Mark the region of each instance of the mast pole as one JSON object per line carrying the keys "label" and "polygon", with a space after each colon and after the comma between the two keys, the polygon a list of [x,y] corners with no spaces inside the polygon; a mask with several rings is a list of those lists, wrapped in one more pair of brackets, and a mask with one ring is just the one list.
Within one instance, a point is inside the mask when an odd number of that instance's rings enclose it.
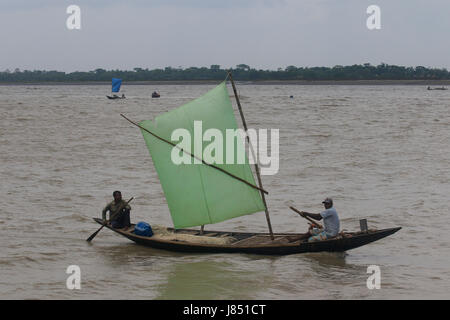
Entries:
{"label": "mast pole", "polygon": [[[253,159],[256,159],[255,164],[254,164],[259,186],[262,190],[263,189],[258,162],[259,162],[259,158],[255,157],[255,152],[249,138],[247,125],[245,119],[240,101],[238,95],[237,90],[230,71],[228,71],[228,76],[232,85],[232,86],[239,111],[243,124],[246,135],[246,137]],[[261,196],[265,207],[265,213],[268,226],[271,239],[274,240],[274,237],[270,219],[270,217],[264,193],[260,191]]]}

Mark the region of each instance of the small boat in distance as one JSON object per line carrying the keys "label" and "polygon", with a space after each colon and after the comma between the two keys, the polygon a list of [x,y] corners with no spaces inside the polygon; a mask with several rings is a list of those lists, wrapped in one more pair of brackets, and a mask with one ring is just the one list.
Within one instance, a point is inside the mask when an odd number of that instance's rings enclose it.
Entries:
{"label": "small boat in distance", "polygon": [[109,96],[105,96],[109,99],[113,99],[111,100],[118,99],[124,99],[126,98],[124,94],[121,95],[123,96],[118,96],[114,94],[115,95]]}
{"label": "small boat in distance", "polygon": [[160,94],[155,91],[152,93],[152,98],[159,98],[160,96]]}
{"label": "small boat in distance", "polygon": [[448,88],[444,87],[440,87],[432,88],[429,86],[428,85],[427,90],[448,90]]}
{"label": "small boat in distance", "polygon": [[[118,93],[120,90],[121,85],[122,81],[121,79],[116,78],[112,78],[112,93]],[[123,93],[122,96],[119,96],[115,94],[110,95],[112,96],[105,96],[109,99],[125,99],[125,95]]]}

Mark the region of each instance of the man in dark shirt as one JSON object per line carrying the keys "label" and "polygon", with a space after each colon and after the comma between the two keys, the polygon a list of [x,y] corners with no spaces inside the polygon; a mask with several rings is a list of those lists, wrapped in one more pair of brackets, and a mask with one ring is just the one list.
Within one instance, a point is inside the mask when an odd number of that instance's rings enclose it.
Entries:
{"label": "man in dark shirt", "polygon": [[127,202],[122,199],[121,191],[114,191],[113,194],[114,200],[106,205],[102,212],[102,218],[106,223],[106,214],[109,210],[110,216],[110,220],[112,228],[127,228],[131,226],[130,219],[130,212],[131,208]]}

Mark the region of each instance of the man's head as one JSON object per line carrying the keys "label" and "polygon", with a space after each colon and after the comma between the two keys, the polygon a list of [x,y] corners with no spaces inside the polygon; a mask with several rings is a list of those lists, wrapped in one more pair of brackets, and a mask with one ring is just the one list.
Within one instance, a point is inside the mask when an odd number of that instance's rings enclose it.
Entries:
{"label": "man's head", "polygon": [[331,198],[328,197],[322,202],[327,210],[328,209],[332,207],[333,207],[333,200]]}
{"label": "man's head", "polygon": [[118,202],[122,200],[122,196],[120,191],[114,191],[113,194],[114,199],[117,203]]}

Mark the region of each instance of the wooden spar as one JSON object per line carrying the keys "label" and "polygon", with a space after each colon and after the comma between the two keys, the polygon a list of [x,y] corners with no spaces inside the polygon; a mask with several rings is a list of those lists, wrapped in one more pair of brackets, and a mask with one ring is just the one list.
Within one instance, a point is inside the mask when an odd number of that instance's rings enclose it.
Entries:
{"label": "wooden spar", "polygon": [[268,194],[268,192],[261,188],[250,183],[244,179],[241,178],[227,171],[212,164],[206,162],[202,159],[199,158],[187,151],[181,148],[177,145],[157,135],[152,132],[141,126],[137,123],[129,119],[124,115],[120,114],[121,116],[134,125],[150,134],[156,138],[169,144],[179,149],[194,158],[200,161],[204,164],[211,167],[216,169],[252,187],[258,190],[264,194],[264,193]]}
{"label": "wooden spar", "polygon": [[[232,77],[231,72],[228,71],[228,76],[232,85],[237,104],[244,128],[246,134],[246,138],[253,158],[256,160],[254,165],[257,176],[259,188],[263,190],[262,182],[259,168],[258,163],[259,159],[255,156],[255,152],[249,138],[247,125],[245,119],[240,102],[236,87]],[[274,240],[274,237],[270,219],[270,217],[264,193],[260,191],[265,208],[265,213],[268,226],[271,239]]]}

